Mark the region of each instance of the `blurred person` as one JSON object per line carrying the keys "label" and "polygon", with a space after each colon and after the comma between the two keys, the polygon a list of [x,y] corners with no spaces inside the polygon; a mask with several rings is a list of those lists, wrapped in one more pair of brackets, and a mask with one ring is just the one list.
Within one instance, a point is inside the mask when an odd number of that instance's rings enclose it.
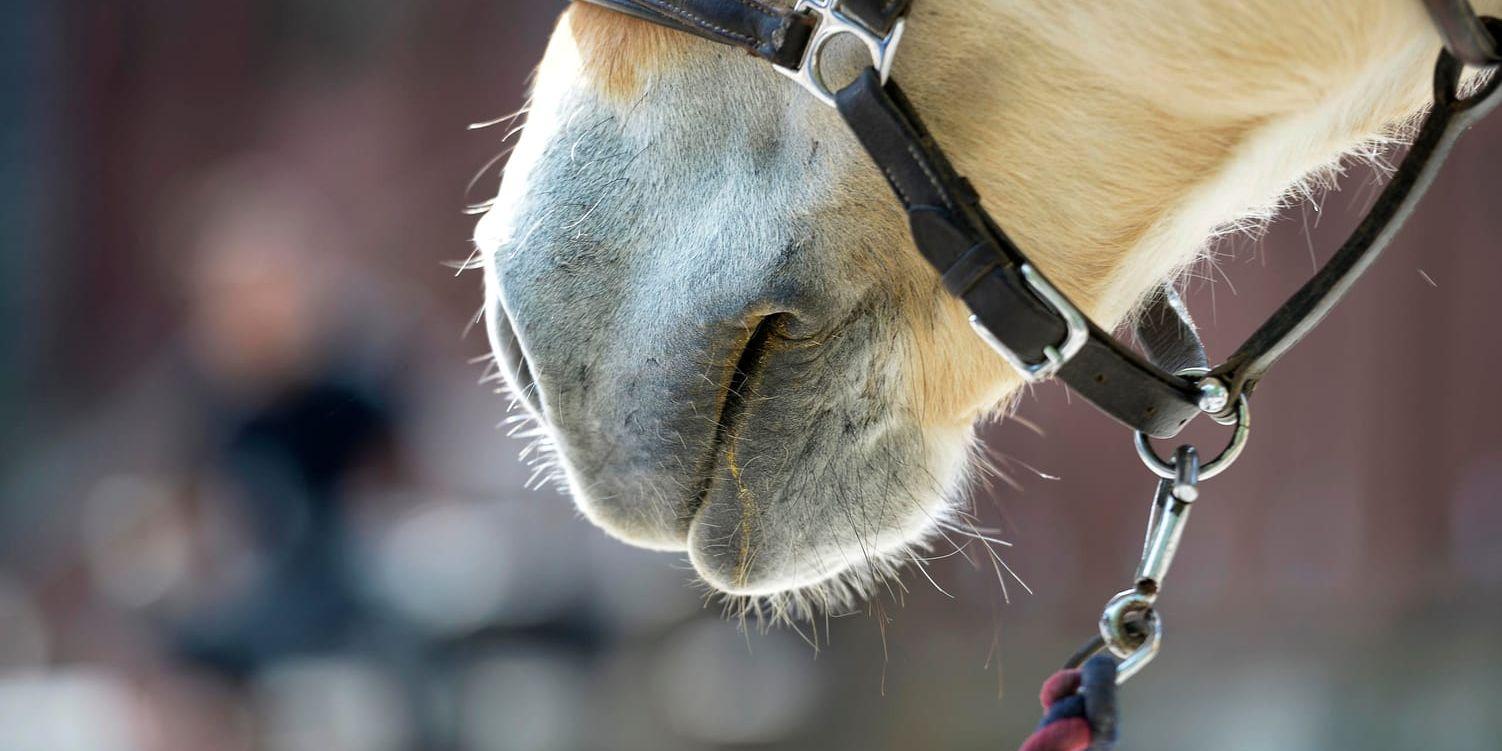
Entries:
{"label": "blurred person", "polygon": [[390,383],[358,361],[359,353],[341,344],[350,317],[338,307],[351,301],[350,279],[334,266],[339,233],[320,213],[321,200],[292,174],[253,164],[225,173],[202,203],[183,276],[188,298],[187,368],[202,405],[196,453],[206,481],[223,489],[200,497],[229,499],[249,538],[253,574],[240,580],[240,586],[213,594],[177,624],[178,647],[184,654],[238,677],[281,657],[339,649],[368,616],[350,569],[350,485],[369,472],[392,474],[400,463],[395,427],[397,398]]}

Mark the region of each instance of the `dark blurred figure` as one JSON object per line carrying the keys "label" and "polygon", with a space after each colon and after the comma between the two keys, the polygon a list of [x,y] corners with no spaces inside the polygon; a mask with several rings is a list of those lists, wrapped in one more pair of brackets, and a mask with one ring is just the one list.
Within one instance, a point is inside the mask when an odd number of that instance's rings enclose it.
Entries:
{"label": "dark blurred figure", "polygon": [[399,449],[395,438],[394,391],[385,375],[362,366],[352,346],[341,346],[341,327],[350,317],[336,306],[349,302],[350,288],[338,286],[329,249],[338,247],[337,234],[321,226],[320,201],[290,178],[258,165],[229,172],[197,206],[186,288],[191,291],[188,375],[204,405],[194,415],[198,445],[190,451],[208,482],[222,484],[220,495],[229,497],[248,537],[249,576],[242,571],[176,625],[179,650],[233,677],[247,677],[260,668],[291,656],[331,652],[349,644],[364,623],[374,617],[363,603],[352,567],[351,485],[374,472],[389,482],[397,472]]}

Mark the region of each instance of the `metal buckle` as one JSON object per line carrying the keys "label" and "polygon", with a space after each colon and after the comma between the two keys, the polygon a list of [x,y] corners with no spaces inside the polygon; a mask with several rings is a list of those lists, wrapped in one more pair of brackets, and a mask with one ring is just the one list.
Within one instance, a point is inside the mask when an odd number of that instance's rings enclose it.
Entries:
{"label": "metal buckle", "polygon": [[799,67],[795,69],[774,65],[777,71],[797,82],[827,105],[836,106],[835,93],[829,89],[822,76],[822,53],[829,42],[840,35],[852,35],[866,46],[871,55],[872,65],[878,72],[883,83],[888,80],[895,54],[905,30],[906,18],[898,18],[887,36],[880,36],[870,31],[858,21],[846,15],[839,8],[841,0],[799,0],[794,10],[799,13],[808,12],[816,17],[817,24],[806,47]]}
{"label": "metal buckle", "polygon": [[1031,290],[1063,319],[1068,330],[1061,344],[1044,348],[1045,361],[1037,363],[1029,363],[997,338],[975,314],[970,317],[970,322],[977,335],[1006,360],[1030,383],[1045,381],[1053,377],[1079,353],[1089,339],[1089,320],[1060,292],[1029,264],[1019,265],[1019,274]]}

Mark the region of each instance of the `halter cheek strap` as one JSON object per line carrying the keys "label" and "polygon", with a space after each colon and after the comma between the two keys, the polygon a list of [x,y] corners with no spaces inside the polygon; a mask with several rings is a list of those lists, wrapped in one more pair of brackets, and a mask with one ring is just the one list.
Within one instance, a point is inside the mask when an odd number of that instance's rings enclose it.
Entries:
{"label": "halter cheek strap", "polygon": [[[836,98],[841,115],[885,175],[909,216],[916,247],[940,273],[947,288],[970,307],[977,332],[1032,381],[1057,375],[1095,405],[1134,428],[1156,436],[1173,436],[1200,412],[1196,386],[1152,364],[1094,325],[1036,269],[983,209],[976,191],[953,169],[895,82],[881,83],[874,70],[868,70]],[[1157,307],[1142,319],[1163,357],[1200,366],[1204,360],[1202,344],[1178,309]]]}
{"label": "halter cheek strap", "polygon": [[[912,0],[843,0],[839,4],[840,11],[858,21],[868,29],[878,34],[885,34],[891,32],[898,22],[908,14]],[[810,5],[806,1],[799,5]]]}

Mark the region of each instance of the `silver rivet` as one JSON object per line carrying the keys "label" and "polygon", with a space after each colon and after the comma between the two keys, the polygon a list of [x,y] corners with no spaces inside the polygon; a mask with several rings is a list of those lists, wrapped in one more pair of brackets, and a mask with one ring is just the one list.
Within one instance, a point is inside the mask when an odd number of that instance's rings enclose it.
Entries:
{"label": "silver rivet", "polygon": [[1230,392],[1226,385],[1219,378],[1207,378],[1199,383],[1200,395],[1198,405],[1202,411],[1213,415],[1222,413],[1230,405]]}

